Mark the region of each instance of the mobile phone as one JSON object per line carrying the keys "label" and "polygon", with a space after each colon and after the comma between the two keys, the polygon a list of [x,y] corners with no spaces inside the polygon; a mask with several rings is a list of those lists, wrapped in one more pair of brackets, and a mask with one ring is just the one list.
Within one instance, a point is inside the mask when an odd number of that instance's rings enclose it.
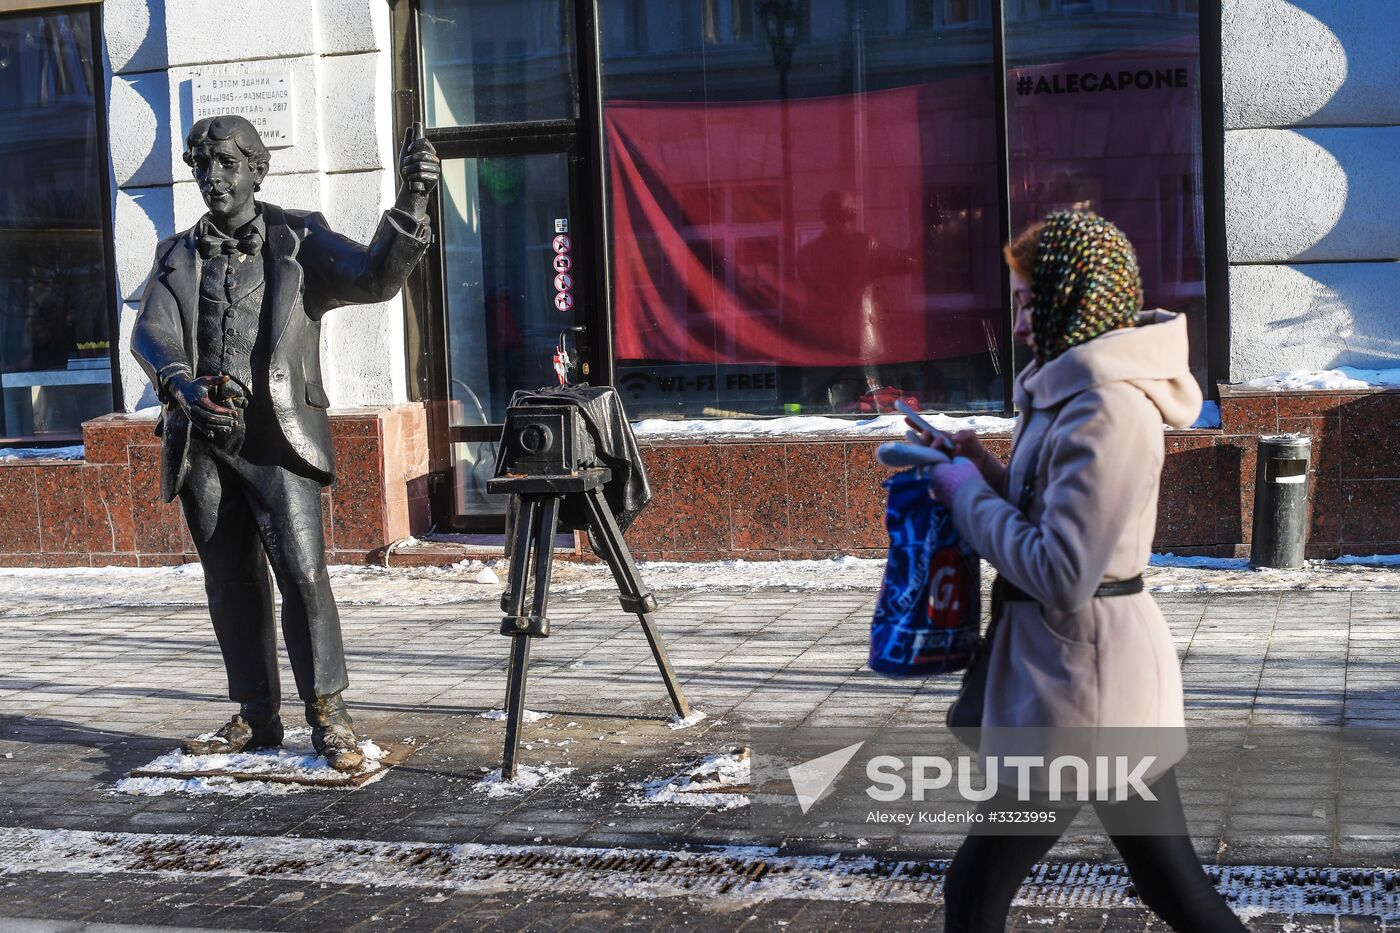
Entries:
{"label": "mobile phone", "polygon": [[897,399],[894,403],[895,407],[912,423],[919,429],[933,436],[933,445],[950,452],[954,450],[955,445],[952,439],[944,432],[934,427],[925,420],[917,410],[901,399]]}

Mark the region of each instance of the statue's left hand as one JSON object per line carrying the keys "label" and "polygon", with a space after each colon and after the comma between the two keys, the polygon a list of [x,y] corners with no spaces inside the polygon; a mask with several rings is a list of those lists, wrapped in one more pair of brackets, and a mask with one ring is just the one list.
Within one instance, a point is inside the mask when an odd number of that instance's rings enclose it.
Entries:
{"label": "statue's left hand", "polygon": [[425,218],[428,199],[441,176],[441,163],[433,146],[423,134],[421,124],[415,122],[406,133],[401,151],[399,169],[405,185],[398,196],[397,206],[420,219]]}

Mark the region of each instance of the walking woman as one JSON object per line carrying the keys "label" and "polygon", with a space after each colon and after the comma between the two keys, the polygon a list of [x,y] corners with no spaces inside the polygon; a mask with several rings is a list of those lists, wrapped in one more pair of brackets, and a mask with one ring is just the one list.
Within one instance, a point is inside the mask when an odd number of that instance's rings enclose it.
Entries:
{"label": "walking woman", "polygon": [[[958,530],[997,570],[995,635],[983,649],[986,676],[981,717],[984,756],[989,728],[1034,727],[1179,731],[1185,726],[1179,662],[1166,623],[1140,581],[1153,541],[1164,452],[1163,423],[1184,428],[1197,418],[1203,398],[1188,368],[1187,326],[1182,315],[1143,310],[1140,275],[1133,247],[1115,226],[1094,214],[1063,211],[1028,229],[1007,250],[1016,305],[1015,338],[1033,349],[1035,359],[1015,380],[1015,401],[1022,415],[1008,468],[984,451],[973,432],[955,434],[958,458],[939,462],[931,472],[933,495],[950,507]],[[1190,844],[1173,767],[1179,752],[1160,763],[1147,797],[1094,804],[1132,875],[1139,897],[1175,930],[1202,933],[1245,930],[1207,878]],[[1057,841],[1055,832],[1037,835],[968,835],[946,877],[947,931],[1003,931],[1014,894],[1032,867]],[[1120,827],[1147,823],[1175,830],[1167,835],[1125,835]],[[935,439],[924,433],[910,437],[930,446]],[[981,806],[1002,806],[997,797]]]}

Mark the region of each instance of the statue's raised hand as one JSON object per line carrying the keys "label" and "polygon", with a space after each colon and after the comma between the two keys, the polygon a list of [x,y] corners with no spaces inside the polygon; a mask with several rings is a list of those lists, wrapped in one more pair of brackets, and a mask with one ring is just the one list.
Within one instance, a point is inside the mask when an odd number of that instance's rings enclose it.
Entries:
{"label": "statue's raised hand", "polygon": [[401,150],[399,167],[404,186],[399,195],[397,206],[421,220],[425,217],[429,196],[441,177],[441,162],[433,146],[423,134],[422,125],[416,122],[407,130]]}

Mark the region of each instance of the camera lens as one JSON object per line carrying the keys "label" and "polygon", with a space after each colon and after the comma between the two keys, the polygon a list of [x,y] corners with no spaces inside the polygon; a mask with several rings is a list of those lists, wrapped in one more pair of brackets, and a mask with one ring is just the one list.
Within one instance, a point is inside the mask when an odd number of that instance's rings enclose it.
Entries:
{"label": "camera lens", "polygon": [[528,425],[522,429],[519,435],[519,441],[522,448],[530,454],[538,454],[548,449],[552,442],[552,434],[547,427],[540,425]]}

